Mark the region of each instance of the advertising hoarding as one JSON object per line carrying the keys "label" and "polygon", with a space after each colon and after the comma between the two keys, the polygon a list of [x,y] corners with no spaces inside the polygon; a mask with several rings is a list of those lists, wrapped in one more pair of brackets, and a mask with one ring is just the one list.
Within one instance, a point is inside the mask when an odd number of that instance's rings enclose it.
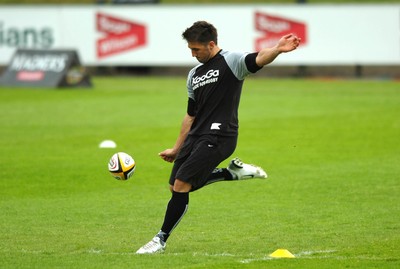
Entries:
{"label": "advertising hoarding", "polygon": [[280,65],[400,65],[400,5],[306,5],[171,5],[95,6],[5,6],[0,9],[0,65],[7,65],[17,48],[32,49],[73,49],[77,50],[84,65],[93,66],[185,66],[197,63],[190,55],[187,45],[181,37],[181,33],[196,20],[206,20],[214,24],[219,32],[219,47],[232,51],[255,51],[265,46],[272,46],[281,35],[292,32],[302,37],[303,41],[297,52],[288,57],[282,56],[273,64]]}

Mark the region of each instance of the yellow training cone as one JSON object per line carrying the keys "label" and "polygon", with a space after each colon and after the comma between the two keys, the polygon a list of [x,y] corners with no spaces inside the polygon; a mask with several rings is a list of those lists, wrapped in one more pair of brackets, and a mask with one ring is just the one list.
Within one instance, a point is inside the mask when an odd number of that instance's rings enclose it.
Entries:
{"label": "yellow training cone", "polygon": [[287,250],[285,249],[277,249],[277,250],[273,252],[273,253],[269,255],[270,257],[279,258],[295,258],[295,256]]}

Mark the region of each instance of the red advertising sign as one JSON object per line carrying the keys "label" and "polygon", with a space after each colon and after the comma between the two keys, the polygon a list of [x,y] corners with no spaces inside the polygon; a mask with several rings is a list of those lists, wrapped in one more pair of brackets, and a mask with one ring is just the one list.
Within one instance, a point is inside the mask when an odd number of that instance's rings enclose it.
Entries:
{"label": "red advertising sign", "polygon": [[96,18],[96,23],[97,31],[105,34],[105,37],[101,38],[97,40],[97,54],[98,58],[102,58],[111,55],[134,49],[139,47],[145,45],[147,41],[146,34],[146,27],[143,25],[111,16],[100,13],[97,13]]}
{"label": "red advertising sign", "polygon": [[259,12],[255,12],[255,28],[264,35],[256,39],[255,44],[255,49],[258,51],[266,47],[271,47],[275,45],[282,36],[288,34],[293,33],[301,38],[301,45],[307,44],[306,24],[304,23],[281,17],[266,14]]}
{"label": "red advertising sign", "polygon": [[36,71],[32,72],[26,71],[21,71],[17,73],[17,80],[22,81],[40,81],[44,79],[45,75],[46,74],[42,71]]}

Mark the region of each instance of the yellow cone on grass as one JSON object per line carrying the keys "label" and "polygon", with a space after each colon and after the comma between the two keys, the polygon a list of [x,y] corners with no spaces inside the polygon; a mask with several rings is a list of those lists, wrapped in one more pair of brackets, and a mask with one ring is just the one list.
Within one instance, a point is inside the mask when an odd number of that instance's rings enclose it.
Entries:
{"label": "yellow cone on grass", "polygon": [[285,249],[278,249],[269,255],[270,257],[279,258],[295,258],[295,256],[287,250]]}

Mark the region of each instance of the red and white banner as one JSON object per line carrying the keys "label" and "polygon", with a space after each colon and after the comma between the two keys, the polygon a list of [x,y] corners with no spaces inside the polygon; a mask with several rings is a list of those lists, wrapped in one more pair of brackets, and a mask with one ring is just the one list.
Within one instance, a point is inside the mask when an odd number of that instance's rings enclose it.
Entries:
{"label": "red and white banner", "polygon": [[104,33],[105,37],[101,38],[97,40],[97,54],[98,58],[102,58],[111,55],[135,49],[135,48],[146,45],[146,28],[144,25],[112,16],[106,15],[102,13],[96,13],[96,24],[98,32]]}
{"label": "red and white banner", "polygon": [[[150,5],[110,6],[106,5],[78,6],[55,5],[51,6],[3,6],[0,10],[0,65],[7,65],[17,48],[49,50],[60,49],[76,49],[84,65],[103,66],[111,65],[142,66],[189,66],[197,64],[181,35],[184,30],[198,20],[207,20],[215,25],[219,34],[219,46],[223,49],[233,51],[257,51],[264,47],[272,47],[283,34],[294,33],[302,38],[302,44],[296,52],[280,56],[273,65],[400,65],[400,4],[370,5],[313,5],[309,4],[299,5],[287,5]],[[39,74],[24,75],[24,79],[35,79]]]}
{"label": "red and white banner", "polygon": [[270,15],[266,13],[256,12],[255,15],[255,28],[262,36],[255,40],[255,50],[260,50],[265,47],[271,47],[275,45],[283,35],[291,34],[292,33],[296,35],[301,38],[301,46],[307,45],[306,27],[307,27],[305,23],[299,22],[283,17]]}

